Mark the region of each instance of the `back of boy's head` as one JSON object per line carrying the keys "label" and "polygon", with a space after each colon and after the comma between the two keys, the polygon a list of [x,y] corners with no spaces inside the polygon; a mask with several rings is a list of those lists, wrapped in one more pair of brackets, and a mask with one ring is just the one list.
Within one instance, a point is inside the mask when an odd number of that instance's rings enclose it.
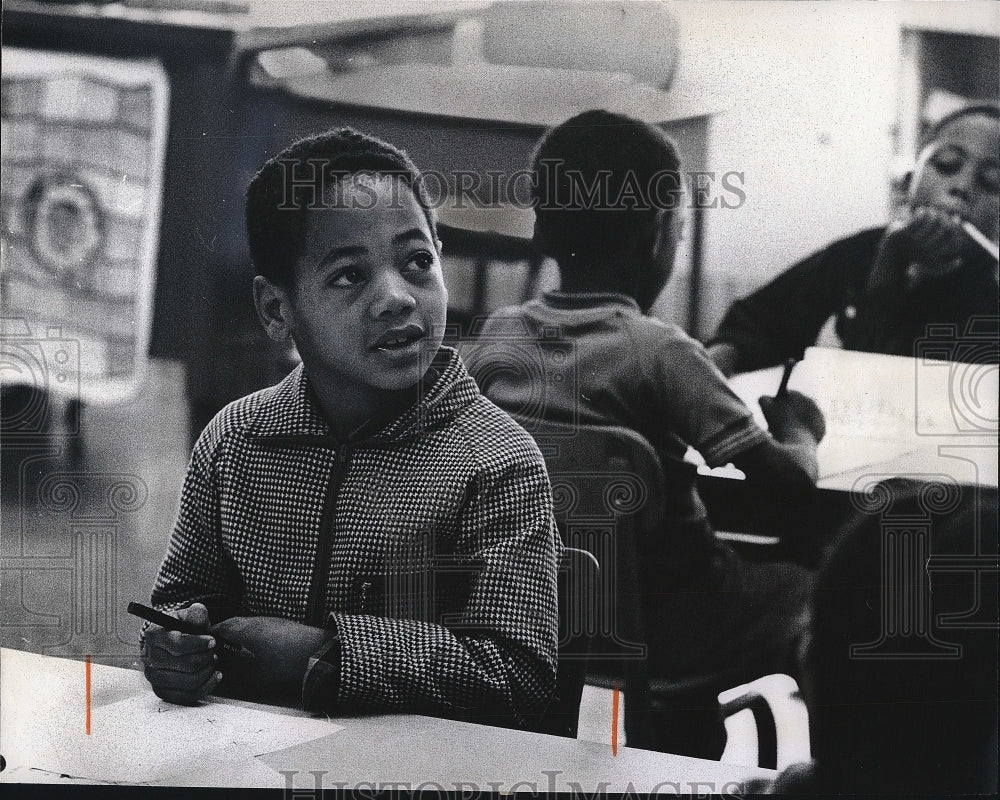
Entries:
{"label": "back of boy's head", "polygon": [[532,160],[534,175],[532,194],[540,243],[545,252],[557,260],[563,270],[583,270],[599,276],[603,271],[614,272],[629,266],[622,260],[647,257],[653,241],[653,224],[657,208],[678,209],[681,195],[680,161],[675,146],[658,127],[623,115],[594,109],[580,114],[548,131],[536,147]]}
{"label": "back of boy's head", "polygon": [[[996,498],[978,498],[975,490],[894,480],[880,484],[871,497],[889,499],[892,507],[858,515],[837,539],[818,576],[813,597],[803,673],[810,718],[811,743],[821,789],[839,792],[933,793],[982,790],[990,786],[988,744],[997,720],[997,647]],[[943,571],[949,557],[974,555],[993,560],[993,571]],[[974,620],[949,627],[940,624],[942,614],[958,614],[978,607]],[[920,558],[916,540],[926,535],[929,560]],[[941,644],[960,646],[960,653],[949,656],[940,649]],[[959,500],[946,511],[948,495],[960,491]],[[851,650],[858,645],[869,647],[867,653]],[[993,629],[980,626],[992,620]]]}
{"label": "back of boy's head", "polygon": [[251,180],[247,188],[245,213],[249,245],[256,272],[280,287],[291,288],[294,281],[294,266],[302,250],[306,231],[307,211],[328,202],[323,189],[329,191],[337,181],[356,174],[383,175],[399,178],[411,189],[425,213],[432,236],[437,239],[435,215],[421,183],[419,170],[404,151],[375,137],[350,128],[344,127],[299,140],[266,162]]}

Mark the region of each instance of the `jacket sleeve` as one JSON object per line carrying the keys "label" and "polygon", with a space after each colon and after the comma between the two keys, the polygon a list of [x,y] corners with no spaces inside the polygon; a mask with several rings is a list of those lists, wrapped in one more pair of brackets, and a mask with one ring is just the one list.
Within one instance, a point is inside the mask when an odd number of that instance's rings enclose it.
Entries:
{"label": "jacket sleeve", "polygon": [[806,348],[814,344],[821,329],[830,316],[840,311],[851,294],[852,276],[859,272],[867,273],[875,252],[866,246],[870,237],[876,243],[881,233],[874,231],[840,241],[804,259],[752,294],[733,303],[709,344],[724,342],[734,344],[739,352],[738,371],[748,371],[778,364],[788,357],[801,358]]}
{"label": "jacket sleeve", "polygon": [[303,685],[303,705],[308,709],[340,708],[429,710],[435,713],[506,724],[519,722],[527,715],[544,709],[555,684],[557,635],[557,551],[561,549],[552,513],[550,486],[542,458],[536,455],[519,459],[503,468],[479,472],[462,513],[457,555],[476,569],[463,607],[441,624],[421,620],[334,612],[332,621],[338,632],[338,642],[320,651],[311,661]]}
{"label": "jacket sleeve", "polygon": [[156,609],[167,610],[181,608],[196,602],[202,603],[208,608],[211,621],[217,622],[237,612],[238,608],[236,576],[221,546],[220,502],[211,462],[211,425],[195,445],[184,481],[177,518],[166,553],[155,582],[151,600]]}

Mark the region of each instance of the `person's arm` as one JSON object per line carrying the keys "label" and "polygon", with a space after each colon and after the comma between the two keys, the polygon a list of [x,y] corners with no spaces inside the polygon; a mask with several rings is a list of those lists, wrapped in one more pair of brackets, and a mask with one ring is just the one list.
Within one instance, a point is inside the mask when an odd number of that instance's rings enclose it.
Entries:
{"label": "person's arm", "polygon": [[210,634],[210,615],[235,605],[229,589],[229,581],[218,543],[218,500],[210,475],[207,436],[203,435],[194,449],[183,487],[179,512],[165,558],[158,574],[151,601],[155,608],[204,627],[204,635],[186,634],[167,630],[155,624],[146,624],[140,639],[141,653],[145,674],[157,696],[174,703],[191,704],[213,692],[223,677],[215,650],[215,640]]}
{"label": "person's arm", "polygon": [[499,721],[516,720],[544,708],[554,686],[557,630],[556,584],[558,536],[552,515],[550,489],[541,456],[517,461],[500,472],[483,472],[460,519],[459,555],[475,572],[467,600],[457,617],[440,624],[421,620],[361,614],[332,613],[328,631],[274,618],[231,618],[212,630],[256,653],[258,663],[270,665],[268,673],[258,675],[264,685],[276,688],[301,681],[303,706],[309,710],[425,709],[456,716],[496,714]]}
{"label": "person's arm", "polygon": [[825,433],[823,417],[813,401],[797,392],[787,392],[780,398],[763,397],[759,400],[770,430],[765,432],[754,422],[751,412],[730,387],[703,347],[685,337],[661,333],[646,342],[638,342],[635,350],[653,355],[653,368],[648,383],[667,428],[701,453],[710,468],[733,463],[747,474],[748,480],[767,480],[789,485],[814,485],[817,476],[816,445]]}
{"label": "person's arm", "polygon": [[844,334],[853,349],[913,356],[912,342],[914,335],[924,334],[928,323],[953,321],[951,311],[964,305],[974,309],[978,304],[976,296],[960,297],[965,287],[978,286],[995,312],[996,286],[983,267],[982,254],[961,227],[960,219],[935,208],[921,207],[916,209],[902,208],[897,212],[878,244],[871,268],[859,283],[856,300],[856,315],[845,322]]}
{"label": "person's arm", "polygon": [[804,259],[755,292],[733,303],[708,344],[708,353],[726,376],[778,364],[790,357],[800,359],[806,347],[813,345],[826,320],[840,309],[848,293],[850,276],[857,267],[858,241],[871,234],[866,233],[837,243]]}
{"label": "person's arm", "polygon": [[733,455],[733,463],[746,474],[747,480],[781,484],[794,487],[814,485],[818,477],[816,454],[818,444],[825,434],[825,423],[821,412],[811,399],[797,392],[789,391],[782,397],[761,397],[760,404],[768,423],[771,436],[753,447]]}

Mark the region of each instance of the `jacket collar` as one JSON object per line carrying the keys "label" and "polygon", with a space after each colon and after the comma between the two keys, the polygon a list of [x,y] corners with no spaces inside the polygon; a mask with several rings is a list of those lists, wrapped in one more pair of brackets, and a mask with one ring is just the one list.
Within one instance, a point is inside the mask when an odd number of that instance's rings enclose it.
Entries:
{"label": "jacket collar", "polygon": [[[421,383],[421,399],[392,421],[371,420],[359,428],[350,438],[351,442],[364,441],[390,443],[406,441],[451,422],[462,410],[475,401],[479,394],[478,386],[468,373],[457,352],[450,347],[441,347]],[[247,435],[253,439],[287,444],[337,443],[314,398],[314,391],[304,366],[301,364],[277,385],[264,392],[264,396],[247,428]]]}

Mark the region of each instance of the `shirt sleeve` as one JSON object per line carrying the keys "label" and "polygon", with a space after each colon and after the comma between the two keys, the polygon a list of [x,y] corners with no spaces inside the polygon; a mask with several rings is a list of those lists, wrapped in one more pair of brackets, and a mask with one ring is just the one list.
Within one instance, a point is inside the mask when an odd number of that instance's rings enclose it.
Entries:
{"label": "shirt sleeve", "polygon": [[678,436],[683,442],[699,451],[709,466],[714,467],[728,463],[737,455],[765,441],[770,435],[757,425],[750,410],[729,387],[725,378],[711,359],[703,346],[681,332],[664,329],[657,342],[641,351],[655,354],[651,360],[652,370],[649,380],[663,428]]}
{"label": "shirt sleeve", "polygon": [[852,276],[859,272],[866,273],[875,254],[868,241],[878,242],[882,231],[875,230],[843,240],[804,259],[755,292],[733,303],[709,343],[729,343],[735,345],[739,353],[738,371],[748,371],[778,364],[787,358],[801,359],[806,348],[814,344],[821,329],[828,319],[840,310],[851,294]]}
{"label": "shirt sleeve", "polygon": [[[561,548],[552,512],[550,487],[541,454],[479,475],[461,517],[459,554],[476,568],[464,608],[440,625],[429,621],[362,614],[332,614],[339,636],[312,659],[302,687],[305,708],[316,711],[332,706],[370,710],[404,708],[509,724],[544,709],[555,685],[558,618],[556,589],[557,557]],[[340,664],[334,669],[327,654]]]}

